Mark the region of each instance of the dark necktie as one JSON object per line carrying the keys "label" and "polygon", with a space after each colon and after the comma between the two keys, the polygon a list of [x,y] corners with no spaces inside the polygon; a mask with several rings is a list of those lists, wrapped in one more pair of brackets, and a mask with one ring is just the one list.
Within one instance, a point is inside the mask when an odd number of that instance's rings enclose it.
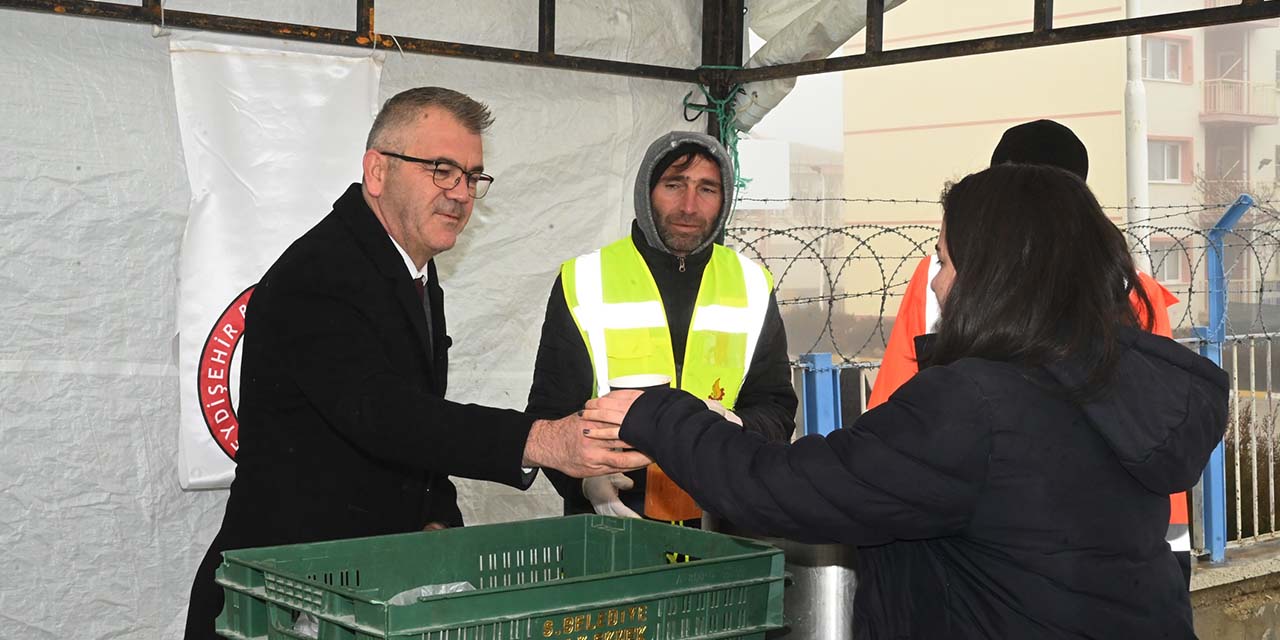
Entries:
{"label": "dark necktie", "polygon": [[420,301],[423,303],[425,309],[425,276],[413,280],[413,283]]}
{"label": "dark necktie", "polygon": [[414,286],[417,294],[421,302],[426,322],[428,337],[427,343],[428,347],[428,356],[429,360],[433,358],[434,339],[432,329],[431,313],[429,300],[426,294],[426,275],[413,280]]}

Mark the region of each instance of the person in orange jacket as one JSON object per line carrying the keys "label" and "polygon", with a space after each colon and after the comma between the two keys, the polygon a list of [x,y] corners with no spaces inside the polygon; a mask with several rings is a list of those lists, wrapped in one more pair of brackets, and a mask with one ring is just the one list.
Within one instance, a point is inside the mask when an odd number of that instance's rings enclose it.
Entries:
{"label": "person in orange jacket", "polygon": [[[929,285],[939,269],[936,258],[930,255],[918,263],[904,293],[867,406],[869,410],[883,403],[903,384],[918,372],[916,341],[930,333],[939,313],[939,305]],[[1088,166],[1087,150],[1079,139],[1068,127],[1050,120],[1037,120],[1015,126],[1005,131],[991,158],[991,166],[1008,162],[1053,165],[1078,175],[1082,180],[1087,178]],[[1153,310],[1152,317],[1147,317],[1146,306],[1139,303],[1135,292],[1130,295],[1141,325],[1156,335],[1171,337],[1168,307],[1179,302],[1178,298],[1148,274],[1138,271],[1138,284],[1147,294]],[[1170,525],[1166,538],[1179,561],[1189,585],[1191,573],[1189,523],[1186,493],[1170,495]]]}

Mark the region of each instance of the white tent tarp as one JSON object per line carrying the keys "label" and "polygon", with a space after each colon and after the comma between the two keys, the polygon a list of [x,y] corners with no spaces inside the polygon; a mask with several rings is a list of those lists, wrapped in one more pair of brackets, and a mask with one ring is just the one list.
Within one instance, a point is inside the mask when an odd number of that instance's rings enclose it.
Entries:
{"label": "white tent tarp", "polygon": [[[179,638],[193,571],[221,521],[225,491],[184,492],[179,487],[178,264],[191,200],[167,37],[155,38],[147,26],[0,9],[0,150],[0,219],[6,239],[0,277],[0,326],[7,337],[0,356],[0,556],[6,567],[0,590],[1,636],[37,639]],[[387,52],[377,102],[409,87],[442,84],[488,102],[498,120],[485,139],[485,165],[498,179],[454,249],[439,257],[453,340],[450,398],[522,409],[525,402],[546,299],[560,262],[624,234],[632,214],[629,193],[642,152],[650,141],[669,129],[699,127],[681,120],[681,98],[692,88],[686,85]],[[637,0],[626,3],[560,3],[557,52],[694,68],[699,63],[700,2]],[[537,4],[484,1],[453,5],[441,14],[405,9],[410,3],[385,0],[378,11],[398,9],[400,23],[379,19],[379,29],[416,36],[444,21],[457,27],[450,39],[510,46],[509,32],[536,42]],[[558,514],[559,501],[544,480],[526,493],[469,481],[459,484],[465,517],[475,523]],[[183,0],[167,7],[214,12],[291,7],[301,13],[321,3],[300,0],[272,3]],[[234,44],[255,48],[332,55],[335,48],[244,37]],[[289,188],[314,193],[326,209],[345,187],[296,176]],[[297,135],[323,135],[367,125],[345,120]]]}

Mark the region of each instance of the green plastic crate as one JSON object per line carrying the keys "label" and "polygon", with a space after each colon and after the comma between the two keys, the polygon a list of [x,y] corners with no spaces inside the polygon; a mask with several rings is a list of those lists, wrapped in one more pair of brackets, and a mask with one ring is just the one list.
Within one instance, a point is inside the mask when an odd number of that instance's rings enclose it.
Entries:
{"label": "green plastic crate", "polygon": [[[584,515],[418,533],[232,551],[226,552],[216,577],[227,598],[217,622],[218,633],[231,639],[295,639],[294,620],[303,611],[319,619],[319,640],[413,639],[418,640],[609,640],[764,639],[766,631],[783,626],[783,555],[779,549],[757,541],[641,520]],[[420,585],[468,581],[478,590],[428,597],[403,607],[385,603],[396,594]],[[666,557],[672,552],[693,557],[692,561],[671,564]]]}

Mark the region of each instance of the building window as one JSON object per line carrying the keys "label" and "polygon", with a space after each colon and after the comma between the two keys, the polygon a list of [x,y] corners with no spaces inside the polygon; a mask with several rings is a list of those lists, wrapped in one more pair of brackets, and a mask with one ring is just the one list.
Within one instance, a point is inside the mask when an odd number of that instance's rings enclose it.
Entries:
{"label": "building window", "polygon": [[1183,46],[1181,42],[1159,38],[1145,38],[1143,49],[1143,74],[1146,79],[1177,81],[1182,81],[1183,59]]}
{"label": "building window", "polygon": [[1182,158],[1184,150],[1184,144],[1176,141],[1154,140],[1148,140],[1148,177],[1150,182],[1171,182],[1176,183],[1183,182],[1182,167]]}
{"label": "building window", "polygon": [[1186,281],[1184,269],[1185,257],[1184,249],[1175,243],[1152,241],[1150,248],[1150,259],[1152,270],[1152,276],[1162,283],[1181,283]]}

